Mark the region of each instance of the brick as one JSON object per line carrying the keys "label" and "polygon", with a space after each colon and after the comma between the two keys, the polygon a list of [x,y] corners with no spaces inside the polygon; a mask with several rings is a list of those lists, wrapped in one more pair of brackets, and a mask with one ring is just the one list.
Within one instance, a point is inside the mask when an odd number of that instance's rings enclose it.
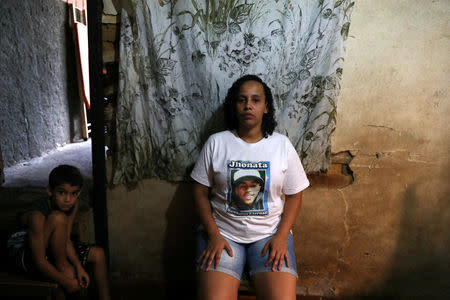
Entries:
{"label": "brick", "polygon": [[104,41],[111,42],[115,42],[119,40],[119,35],[118,37],[119,31],[119,26],[116,24],[103,24],[102,27],[102,40]]}

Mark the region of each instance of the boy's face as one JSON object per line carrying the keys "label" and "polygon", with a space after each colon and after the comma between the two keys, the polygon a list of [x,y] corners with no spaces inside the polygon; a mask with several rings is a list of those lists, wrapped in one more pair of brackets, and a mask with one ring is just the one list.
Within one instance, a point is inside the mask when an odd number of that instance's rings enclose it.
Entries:
{"label": "boy's face", "polygon": [[235,190],[236,193],[243,202],[248,205],[252,205],[256,198],[261,188],[261,187],[259,183],[255,181],[250,179],[246,179],[237,186]]}
{"label": "boy's face", "polygon": [[77,200],[80,194],[81,190],[80,186],[73,186],[67,183],[65,183],[55,187],[53,190],[47,185],[47,192],[51,199],[53,205],[58,209],[63,212],[67,212],[73,207]]}

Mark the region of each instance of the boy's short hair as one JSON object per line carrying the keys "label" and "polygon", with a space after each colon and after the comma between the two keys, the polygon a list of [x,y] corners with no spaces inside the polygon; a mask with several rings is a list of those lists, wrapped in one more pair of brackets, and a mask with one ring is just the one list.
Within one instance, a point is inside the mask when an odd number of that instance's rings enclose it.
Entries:
{"label": "boy's short hair", "polygon": [[58,186],[62,184],[69,184],[72,186],[78,186],[81,188],[83,184],[83,177],[79,169],[73,166],[69,165],[59,165],[52,170],[49,175],[49,185],[52,190]]}

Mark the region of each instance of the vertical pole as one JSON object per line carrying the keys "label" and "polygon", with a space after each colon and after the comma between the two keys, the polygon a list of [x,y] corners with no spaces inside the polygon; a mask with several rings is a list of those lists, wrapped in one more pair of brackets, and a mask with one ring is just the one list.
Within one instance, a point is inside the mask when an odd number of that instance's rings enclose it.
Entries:
{"label": "vertical pole", "polygon": [[107,219],[106,190],[105,146],[104,127],[104,106],[103,93],[102,70],[103,66],[102,61],[102,35],[101,28],[102,6],[102,0],[89,0],[87,3],[87,13],[89,52],[89,67],[90,85],[91,107],[91,118],[92,155],[93,169],[93,197],[94,201],[93,205],[95,232],[96,242],[103,247],[109,258],[108,224]]}

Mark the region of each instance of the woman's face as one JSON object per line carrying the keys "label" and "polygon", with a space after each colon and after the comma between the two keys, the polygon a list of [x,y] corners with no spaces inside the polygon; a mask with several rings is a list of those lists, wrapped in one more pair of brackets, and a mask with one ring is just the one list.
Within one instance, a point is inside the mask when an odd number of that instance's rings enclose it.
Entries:
{"label": "woman's face", "polygon": [[263,85],[256,81],[246,81],[241,85],[236,103],[236,108],[239,125],[239,129],[252,129],[256,127],[261,128],[264,113],[268,113]]}

